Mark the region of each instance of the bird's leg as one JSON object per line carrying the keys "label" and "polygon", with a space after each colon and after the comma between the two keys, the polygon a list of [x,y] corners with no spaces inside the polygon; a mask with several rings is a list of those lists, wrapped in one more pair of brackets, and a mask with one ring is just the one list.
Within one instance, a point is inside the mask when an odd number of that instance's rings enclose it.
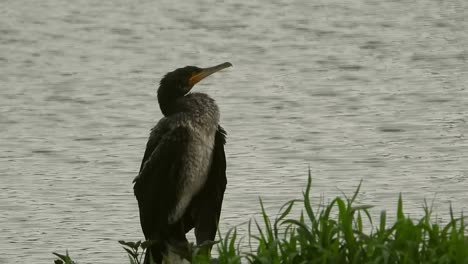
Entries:
{"label": "bird's leg", "polygon": [[192,257],[190,247],[185,235],[185,230],[184,226],[183,221],[179,221],[171,226],[169,229],[170,231],[170,237],[167,243],[167,256],[170,257],[175,254],[176,255],[189,261],[191,261]]}
{"label": "bird's leg", "polygon": [[205,208],[206,209],[202,209],[195,225],[195,234],[197,242],[197,245],[201,248],[200,253],[207,254],[205,255],[210,255],[211,249],[213,244],[215,244],[214,240],[216,235],[219,218],[216,213],[211,212],[209,209]]}

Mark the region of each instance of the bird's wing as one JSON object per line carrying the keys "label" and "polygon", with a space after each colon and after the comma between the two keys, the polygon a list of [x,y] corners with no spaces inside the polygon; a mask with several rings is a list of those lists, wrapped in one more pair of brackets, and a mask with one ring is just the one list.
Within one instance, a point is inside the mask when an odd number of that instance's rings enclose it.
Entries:
{"label": "bird's wing", "polygon": [[208,240],[214,240],[216,235],[222,204],[223,198],[227,183],[226,172],[226,161],[224,149],[224,145],[226,141],[226,131],[219,125],[216,133],[211,166],[207,181],[204,187],[194,199],[192,203],[193,207],[192,208],[193,212],[192,215],[194,223],[196,239],[198,244]]}
{"label": "bird's wing", "polygon": [[139,173],[140,174],[146,162],[150,156],[151,155],[161,139],[161,138],[163,135],[163,133],[155,133],[155,132],[154,128],[151,132],[150,136],[147,143],[146,148],[141,164],[140,168]]}
{"label": "bird's wing", "polygon": [[[139,175],[135,179],[134,192],[138,201],[140,212],[140,218],[141,224],[144,234],[147,239],[156,239],[161,236],[160,232],[167,230],[169,212],[170,213],[175,204],[177,195],[176,189],[177,183],[180,178],[180,170],[182,163],[182,155],[186,149],[189,136],[189,131],[183,127],[178,127],[167,132],[162,135],[153,132],[147,146]],[[159,137],[159,140],[153,140]]]}

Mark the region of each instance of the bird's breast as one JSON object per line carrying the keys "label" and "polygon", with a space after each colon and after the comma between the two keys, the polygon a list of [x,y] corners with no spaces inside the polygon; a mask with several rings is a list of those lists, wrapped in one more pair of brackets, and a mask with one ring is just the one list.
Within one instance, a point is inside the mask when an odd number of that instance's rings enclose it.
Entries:
{"label": "bird's breast", "polygon": [[187,146],[187,150],[182,158],[183,162],[183,166],[178,191],[178,197],[176,206],[169,218],[169,222],[172,223],[180,219],[193,198],[203,187],[206,182],[210,169],[217,125],[213,125],[200,127],[201,126],[191,126],[190,129],[191,133],[190,140]]}

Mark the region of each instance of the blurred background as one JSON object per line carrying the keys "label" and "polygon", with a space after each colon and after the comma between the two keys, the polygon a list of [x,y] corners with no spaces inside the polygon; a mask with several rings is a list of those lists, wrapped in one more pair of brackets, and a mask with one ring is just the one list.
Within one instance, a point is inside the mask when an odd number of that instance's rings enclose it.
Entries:
{"label": "blurred background", "polygon": [[66,248],[79,263],[123,263],[128,258],[116,240],[136,241],[142,239],[136,200],[133,195],[132,182],[138,171],[150,128],[162,117],[155,97],[158,82],[166,72],[188,65],[206,67],[229,61],[235,66],[202,81],[193,90],[210,94],[220,106],[223,126],[227,129],[228,183],[220,227],[222,233],[240,224],[239,235],[245,235],[245,222],[259,212],[258,197],[262,197],[268,211],[274,214],[287,199],[299,198],[306,183],[309,165],[313,179],[313,200],[317,205],[322,195],[325,202],[343,193],[351,196],[359,182],[363,180],[358,202],[376,206],[371,211],[377,215],[383,210],[394,213],[399,192],[404,196],[406,214],[421,216],[424,199],[434,200],[434,210],[442,222],[447,216],[450,201],[456,213],[468,209],[468,112],[468,49],[468,2],[461,0],[376,1],[372,0],[215,1],[103,1],[80,0],[6,1],[0,4],[0,263],[52,263],[52,251],[64,253]]}

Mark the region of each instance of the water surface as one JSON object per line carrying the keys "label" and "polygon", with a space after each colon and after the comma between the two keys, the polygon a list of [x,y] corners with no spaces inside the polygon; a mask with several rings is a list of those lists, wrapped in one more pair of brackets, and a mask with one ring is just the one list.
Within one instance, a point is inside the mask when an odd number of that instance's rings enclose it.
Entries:
{"label": "water surface", "polygon": [[467,122],[468,46],[467,1],[392,1],[252,1],[248,2],[204,0],[193,4],[168,1],[48,1],[3,1],[0,13],[0,212],[0,263],[52,263],[52,251],[64,252],[66,248],[81,263],[124,263],[126,257],[117,240],[140,240],[142,236],[131,182],[139,167],[149,130],[161,116],[155,96],[158,81],[166,72],[185,65],[210,66],[229,60],[234,66],[203,81],[194,89],[208,93],[217,100],[222,112],[222,122],[229,135],[226,148],[229,180],[220,228],[224,231],[246,221],[258,211],[258,197],[262,196],[268,209],[274,213],[285,200],[299,197],[305,183],[309,165],[314,179],[314,199],[324,195],[326,200],[342,193],[352,193],[360,180],[364,180],[359,201],[376,206],[375,213],[383,209],[395,210],[398,193],[403,193],[407,213],[418,217],[424,198],[431,199],[436,196],[434,207],[440,217],[446,217],[450,200],[455,211],[467,210],[468,200],[468,126]]}

